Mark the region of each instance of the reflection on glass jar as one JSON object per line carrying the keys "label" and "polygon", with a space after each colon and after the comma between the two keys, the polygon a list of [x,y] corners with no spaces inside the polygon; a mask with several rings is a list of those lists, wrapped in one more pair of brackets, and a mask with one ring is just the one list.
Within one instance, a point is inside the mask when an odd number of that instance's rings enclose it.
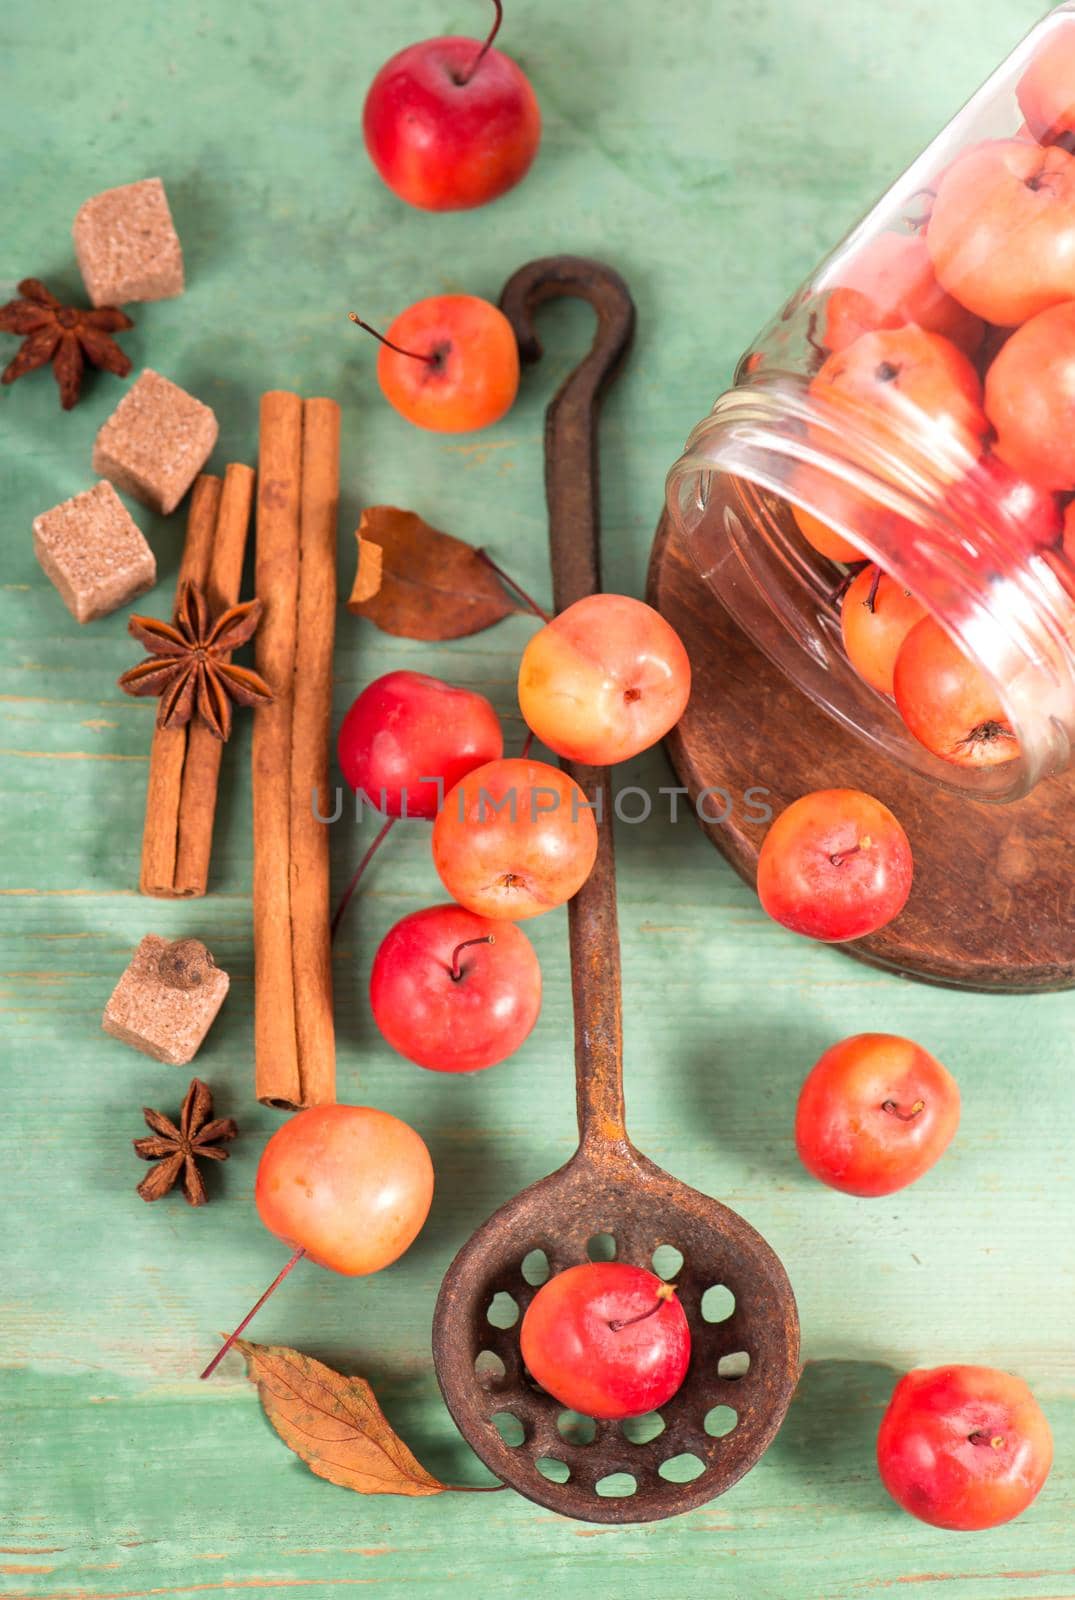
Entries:
{"label": "reflection on glass jar", "polygon": [[984,799],[1012,800],[1071,763],[1075,726],[1075,9],[1075,0],[1049,15],[800,290],[742,358],[734,386],[694,430],[667,483],[670,512],[705,578],[754,641],[833,716],[920,773]]}

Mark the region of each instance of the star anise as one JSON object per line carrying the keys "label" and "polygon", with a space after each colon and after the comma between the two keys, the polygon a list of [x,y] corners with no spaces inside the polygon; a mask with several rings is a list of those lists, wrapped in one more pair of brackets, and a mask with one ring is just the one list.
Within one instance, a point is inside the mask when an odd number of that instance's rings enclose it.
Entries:
{"label": "star anise", "polygon": [[255,671],[231,664],[230,653],[247,642],[255,633],[263,608],[259,599],[233,605],[214,618],[199,586],[190,581],[182,586],[173,624],[133,614],[128,623],[129,632],[150,650],[150,656],[120,676],[119,687],[133,696],[156,696],[162,699],[157,721],[161,728],[184,726],[196,713],[216,738],[225,741],[231,736],[232,702],[248,708],[272,703],[272,691]]}
{"label": "star anise", "polygon": [[87,308],[65,306],[38,279],[28,278],[18,284],[19,298],[0,307],[0,331],[23,337],[23,345],[0,376],[1,383],[8,384],[51,361],[64,409],[72,409],[79,397],[85,362],[125,378],[131,370],[131,360],[109,335],[135,326],[123,312],[113,307]]}
{"label": "star anise", "polygon": [[229,1153],[218,1146],[235,1138],[239,1129],[232,1118],[212,1120],[212,1092],[206,1084],[195,1077],[190,1084],[181,1109],[178,1128],[167,1116],[149,1108],[143,1108],[143,1115],[154,1136],[133,1140],[134,1150],[142,1159],[157,1163],[137,1187],[138,1194],[148,1203],[169,1193],[182,1174],[183,1191],[190,1206],[207,1204],[208,1197],[197,1163],[203,1159],[225,1161]]}

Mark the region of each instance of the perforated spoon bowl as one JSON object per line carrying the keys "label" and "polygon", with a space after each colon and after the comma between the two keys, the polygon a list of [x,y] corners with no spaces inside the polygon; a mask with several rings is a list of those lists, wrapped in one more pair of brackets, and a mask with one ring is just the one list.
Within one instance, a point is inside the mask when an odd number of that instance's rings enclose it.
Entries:
{"label": "perforated spoon bowl", "polygon": [[[499,1208],[459,1252],[444,1279],[434,1315],[433,1348],[437,1376],[447,1405],[463,1436],[494,1474],[529,1499],[567,1516],[604,1524],[664,1519],[700,1505],[728,1489],[758,1460],[781,1424],[797,1380],[799,1335],[795,1298],[782,1264],[763,1238],[734,1211],[672,1177],[635,1149],[626,1133],[622,1081],[621,988],[608,770],[563,763],[589,797],[599,796],[599,848],[593,874],[569,906],[579,1146],[569,1163]],[[611,1236],[617,1259],[650,1267],[660,1246],[669,1246],[683,1258],[673,1275],[693,1336],[690,1368],[682,1387],[663,1408],[640,1424],[578,1419],[535,1384],[523,1368],[518,1324],[542,1277],[584,1261],[598,1236]],[[557,256],[531,263],[509,279],[500,302],[516,331],[524,361],[541,357],[532,312],[545,299],[572,294],[591,302],[599,318],[592,349],[554,398],[546,417],[546,475],[555,602],[558,610],[599,589],[596,426],[598,406],[632,339],[635,306],[620,276],[595,261]]]}

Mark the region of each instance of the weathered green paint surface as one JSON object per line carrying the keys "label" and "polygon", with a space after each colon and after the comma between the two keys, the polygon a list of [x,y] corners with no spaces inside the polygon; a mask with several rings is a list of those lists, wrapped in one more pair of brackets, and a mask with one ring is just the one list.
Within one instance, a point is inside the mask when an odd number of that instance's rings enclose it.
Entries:
{"label": "weathered green paint surface", "polygon": [[[675,1523],[608,1531],[562,1521],[512,1496],[365,1501],[313,1478],[273,1436],[234,1360],[210,1386],[194,1379],[219,1329],[232,1323],[282,1262],[250,1203],[257,1154],[276,1117],[252,1103],[248,726],[229,751],[212,898],[177,906],[135,894],[151,711],[112,688],[132,653],[123,615],[77,629],[32,560],[32,515],[90,483],[90,441],[121,389],[103,377],[68,417],[44,375],[2,392],[3,639],[2,643],[4,1095],[0,1155],[3,1202],[3,1592],[18,1596],[126,1597],[242,1590],[443,1594],[643,1597],[713,1593],[739,1600],[844,1600],[889,1592],[986,1600],[1075,1597],[1075,1363],[1072,1355],[1071,996],[1000,1000],[926,991],[777,931],[687,820],[620,830],[629,1110],[639,1144],[674,1172],[740,1207],[784,1256],[800,1297],[808,1370],[784,1431],[759,1468],[726,1498]],[[511,1],[504,42],[532,72],[548,124],[539,164],[521,189],[485,213],[434,217],[407,211],[378,186],[359,145],[360,96],[380,60],[415,36],[482,27],[481,0],[180,1],[173,5],[39,0],[6,16],[0,294],[29,272],[75,289],[67,229],[80,201],[102,187],[161,172],[173,199],[190,274],[183,299],[138,309],[127,348],[214,405],[223,425],[216,461],[254,458],[257,394],[281,384],[340,398],[346,430],[340,576],[352,575],[351,531],[363,502],[394,501],[491,547],[533,591],[547,592],[540,449],[544,401],[587,337],[586,314],[563,307],[549,317],[549,356],[502,427],[460,442],[416,434],[384,407],[374,382],[374,350],[342,320],[349,306],[382,323],[417,296],[456,287],[492,295],[520,261],[558,249],[603,254],[628,276],[640,305],[639,344],[608,411],[603,454],[608,584],[638,592],[666,468],[757,324],[1034,19],[1033,0],[949,0],[945,7],[803,0]],[[336,953],[341,1092],[411,1118],[431,1142],[440,1182],[429,1229],[402,1264],[369,1283],[302,1268],[255,1328],[370,1376],[392,1418],[430,1468],[454,1480],[482,1480],[439,1402],[427,1344],[435,1289],[455,1248],[496,1204],[564,1158],[572,1139],[570,1017],[563,915],[532,923],[548,994],[540,1027],[517,1060],[473,1081],[440,1080],[394,1059],[371,1026],[363,991],[375,944],[396,916],[439,897],[423,824],[413,824],[380,859]],[[873,1471],[872,1438],[896,1369],[948,1358],[1015,1367],[1035,1385],[1055,1427],[1059,1457],[1046,1494],[1020,1523],[987,1535],[953,1537],[915,1525],[888,1503]],[[966,1103],[960,1139],[938,1170],[905,1196],[858,1204],[806,1181],[788,1139],[796,1085],[825,1043],[866,1026],[911,1033],[957,1071]],[[174,1197],[150,1209],[133,1196],[141,1104],[176,1108],[187,1078],[101,1036],[99,1014],[130,949],[146,930],[203,935],[233,978],[233,993],[197,1064],[243,1132],[201,1213]],[[490,692],[518,740],[513,664],[533,625],[522,619],[440,651],[389,640],[340,614],[337,706],[390,664],[437,671]],[[168,606],[183,527],[139,515],[161,560],[152,610]],[[334,868],[341,886],[367,837],[345,821],[334,829]],[[670,781],[656,754],[621,775],[630,784]]]}

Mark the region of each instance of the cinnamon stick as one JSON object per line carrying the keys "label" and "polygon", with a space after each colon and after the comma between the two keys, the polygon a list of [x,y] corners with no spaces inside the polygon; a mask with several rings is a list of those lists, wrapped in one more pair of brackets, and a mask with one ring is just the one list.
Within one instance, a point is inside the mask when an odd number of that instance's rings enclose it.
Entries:
{"label": "cinnamon stick", "polygon": [[257,1097],[264,1103],[291,1109],[333,1100],[336,1091],[329,936],[328,838],[313,814],[313,789],[326,793],[334,619],[339,410],[331,400],[302,401],[295,395],[273,391],[262,398],[257,523],[256,590],[265,608],[256,638],[257,668],[272,686],[275,699],[255,715],[253,777],[254,809],[255,1064]]}
{"label": "cinnamon stick", "polygon": [[[196,719],[189,724],[179,809],[173,893],[184,896],[203,895],[206,891],[223,746],[204,723]],[[235,463],[227,465],[217,515],[215,536],[203,587],[215,615],[236,603],[239,598],[255,476],[251,467]]]}
{"label": "cinnamon stick", "polygon": [[290,914],[290,753],[297,618],[302,447],[302,402],[296,395],[270,391],[261,400],[256,531],[255,590],[264,607],[255,641],[256,666],[275,694],[273,704],[255,711],[253,742],[253,908],[255,963],[255,1074],[257,1099],[286,1108],[302,1104],[297,1047]]}
{"label": "cinnamon stick", "polygon": [[[168,897],[199,891],[176,889],[175,877],[184,768],[188,741],[188,727],[165,729],[155,727],[151,747],[140,876],[140,891],[147,896]],[[220,478],[201,474],[194,485],[189,508],[186,538],[179,570],[176,598],[186,582],[206,584],[222,488]]]}
{"label": "cinnamon stick", "polygon": [[315,815],[315,794],[322,808],[328,792],[332,699],[332,665],[336,604],[336,545],[339,491],[340,407],[330,399],[316,398],[304,402],[298,624],[293,693],[293,721],[291,755],[291,917],[297,1041],[303,1104],[315,1104],[335,1099],[335,1054],[332,1003],[329,830]]}
{"label": "cinnamon stick", "polygon": [[[223,745],[196,719],[182,728],[155,729],[151,751],[140,881],[141,893],[157,897],[194,897],[206,894]],[[255,475],[244,465],[230,464],[223,480],[209,474],[198,477],[192,494],[186,540],[180,566],[176,600],[185,582],[197,582],[215,610],[238,600]]]}

